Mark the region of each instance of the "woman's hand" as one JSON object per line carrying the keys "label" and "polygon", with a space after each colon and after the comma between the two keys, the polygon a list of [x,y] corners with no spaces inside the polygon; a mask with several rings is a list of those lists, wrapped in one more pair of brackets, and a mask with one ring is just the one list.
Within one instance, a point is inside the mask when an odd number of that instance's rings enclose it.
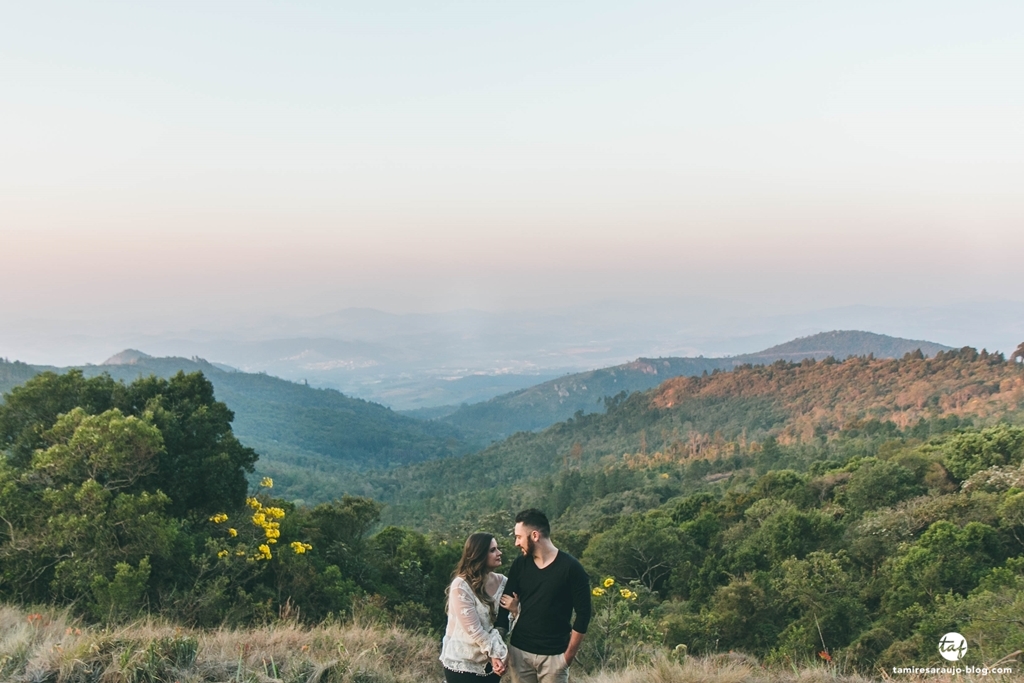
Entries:
{"label": "woman's hand", "polygon": [[513,616],[518,617],[519,609],[519,601],[517,593],[513,593],[511,596],[504,594],[501,596],[500,601],[501,607],[509,611]]}
{"label": "woman's hand", "polygon": [[495,674],[499,676],[503,676],[506,670],[506,666],[503,660],[499,658],[492,658],[491,661],[492,669]]}

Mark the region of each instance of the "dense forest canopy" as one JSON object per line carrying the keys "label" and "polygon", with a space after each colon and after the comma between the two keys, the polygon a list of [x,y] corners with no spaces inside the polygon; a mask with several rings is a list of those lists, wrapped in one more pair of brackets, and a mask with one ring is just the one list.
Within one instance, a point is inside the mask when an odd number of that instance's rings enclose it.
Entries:
{"label": "dense forest canopy", "polygon": [[669,382],[650,392],[609,398],[607,415],[581,415],[538,434],[522,433],[477,454],[416,465],[355,483],[379,499],[349,495],[310,508],[275,498],[272,480],[247,490],[246,476],[256,457],[230,431],[231,414],[201,374],[118,382],[106,377],[42,374],[7,395],[0,412],[0,599],[25,604],[52,602],[104,623],[154,611],[187,624],[255,623],[287,611],[309,620],[356,611],[428,631],[444,626],[443,591],[467,530],[491,530],[511,554],[506,532],[517,508],[540,505],[553,519],[555,544],[582,559],[595,584],[596,617],[580,665],[597,667],[636,656],[637,647],[686,645],[691,652],[742,650],[781,664],[825,656],[859,670],[937,662],[936,639],[950,630],[965,633],[971,646],[965,663],[991,663],[1024,648],[1024,449],[1021,391],[1024,365],[964,348],[928,359],[917,353],[896,361],[865,358],[753,366]]}

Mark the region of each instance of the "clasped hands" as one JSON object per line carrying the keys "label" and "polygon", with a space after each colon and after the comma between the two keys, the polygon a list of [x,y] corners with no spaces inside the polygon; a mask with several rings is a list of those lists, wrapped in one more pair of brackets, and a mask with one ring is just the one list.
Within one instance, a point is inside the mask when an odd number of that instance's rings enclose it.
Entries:
{"label": "clasped hands", "polygon": [[[501,595],[500,602],[501,607],[509,611],[514,617],[518,617],[519,609],[519,602],[517,593],[510,595]],[[507,669],[507,665],[505,661],[499,658],[491,658],[492,671],[499,676],[503,676]]]}

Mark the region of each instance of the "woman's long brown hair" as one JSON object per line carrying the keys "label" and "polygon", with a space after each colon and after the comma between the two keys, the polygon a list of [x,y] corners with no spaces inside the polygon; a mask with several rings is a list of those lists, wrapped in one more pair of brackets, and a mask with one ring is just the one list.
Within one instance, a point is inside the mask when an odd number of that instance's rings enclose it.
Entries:
{"label": "woman's long brown hair", "polygon": [[460,576],[467,581],[476,596],[490,608],[492,619],[496,618],[497,609],[493,598],[487,594],[484,585],[489,570],[488,561],[490,546],[495,537],[487,533],[474,533],[469,536],[465,543],[462,555],[452,577]]}

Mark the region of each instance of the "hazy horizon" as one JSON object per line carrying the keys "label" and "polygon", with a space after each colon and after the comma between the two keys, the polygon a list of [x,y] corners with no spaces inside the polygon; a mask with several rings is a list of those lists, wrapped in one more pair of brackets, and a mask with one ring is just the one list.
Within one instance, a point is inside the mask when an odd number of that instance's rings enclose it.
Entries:
{"label": "hazy horizon", "polygon": [[[665,349],[716,353],[829,329],[854,329],[1011,351],[1024,331],[1018,319],[1024,216],[1024,6],[1006,1],[959,6],[920,2],[775,5],[759,3],[531,3],[508,6],[453,2],[378,5],[262,3],[88,4],[13,5],[0,30],[0,355],[41,363],[98,362],[128,345],[186,349],[210,338],[245,340],[302,336],[305,322],[354,307],[444,319],[452,311],[478,311],[472,332],[488,340],[512,320],[549,320],[580,310],[579,340],[609,350],[604,360]],[[358,341],[342,327],[307,325],[311,333]]]}

